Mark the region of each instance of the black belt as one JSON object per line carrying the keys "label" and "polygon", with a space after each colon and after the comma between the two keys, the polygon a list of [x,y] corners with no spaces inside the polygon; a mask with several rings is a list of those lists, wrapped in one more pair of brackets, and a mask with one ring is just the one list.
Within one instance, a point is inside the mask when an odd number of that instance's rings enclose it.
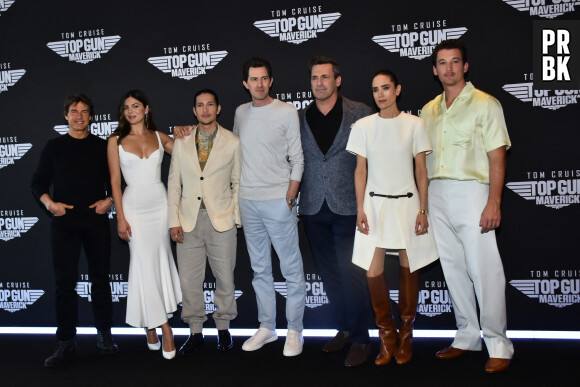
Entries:
{"label": "black belt", "polygon": [[381,197],[389,198],[390,199],[407,198],[411,198],[413,195],[413,193],[409,192],[405,194],[399,195],[391,195],[379,194],[371,191],[369,194],[372,197],[376,196]]}

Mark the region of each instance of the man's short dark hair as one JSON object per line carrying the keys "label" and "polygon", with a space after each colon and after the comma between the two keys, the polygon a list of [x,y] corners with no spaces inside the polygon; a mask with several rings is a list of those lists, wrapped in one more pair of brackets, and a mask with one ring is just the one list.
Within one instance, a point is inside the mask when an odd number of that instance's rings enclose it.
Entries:
{"label": "man's short dark hair", "polygon": [[197,97],[202,94],[211,94],[214,98],[216,105],[219,105],[219,100],[218,96],[216,92],[210,89],[206,88],[206,89],[199,90],[199,91],[195,93],[194,98],[194,107],[197,103]]}
{"label": "man's short dark hair", "polygon": [[328,57],[322,56],[315,56],[310,59],[308,63],[308,67],[310,72],[312,71],[313,66],[317,65],[326,64],[331,64],[333,69],[334,77],[335,79],[340,76],[340,67],[337,62],[333,59]]}
{"label": "man's short dark hair", "polygon": [[447,49],[457,49],[460,51],[462,58],[461,58],[464,64],[468,62],[467,55],[467,50],[465,44],[461,41],[457,39],[451,39],[447,40],[442,40],[434,49],[431,56],[433,66],[436,66],[437,59],[437,55],[440,50]]}
{"label": "man's short dark hair", "polygon": [[272,78],[272,69],[270,63],[266,59],[259,57],[252,57],[243,64],[243,81],[247,81],[249,77],[249,69],[252,68],[266,67],[267,72],[269,77]]}
{"label": "man's short dark hair", "polygon": [[73,94],[66,97],[64,101],[64,116],[68,115],[69,110],[70,106],[81,102],[88,106],[90,116],[92,117],[94,113],[94,106],[92,100],[82,93],[76,93],[78,94]]}

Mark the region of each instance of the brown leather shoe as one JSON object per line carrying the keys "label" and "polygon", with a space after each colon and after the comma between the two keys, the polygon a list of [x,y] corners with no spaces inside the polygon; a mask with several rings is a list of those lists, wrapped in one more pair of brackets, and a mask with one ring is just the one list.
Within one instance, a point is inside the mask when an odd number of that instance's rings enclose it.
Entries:
{"label": "brown leather shoe", "polygon": [[446,360],[451,359],[455,359],[459,357],[465,353],[469,351],[461,349],[460,349],[450,346],[448,347],[443,349],[437,352],[436,355],[437,358]]}
{"label": "brown leather shoe", "polygon": [[510,361],[510,359],[498,358],[496,358],[490,357],[486,363],[485,367],[485,371],[489,373],[497,373],[502,372],[508,369]]}
{"label": "brown leather shoe", "polygon": [[358,343],[353,343],[345,360],[345,366],[350,367],[355,367],[363,364],[367,362],[370,351],[370,344],[363,345]]}
{"label": "brown leather shoe", "polygon": [[323,345],[322,351],[328,353],[341,351],[350,341],[350,336],[345,335],[345,332],[339,331],[332,339]]}

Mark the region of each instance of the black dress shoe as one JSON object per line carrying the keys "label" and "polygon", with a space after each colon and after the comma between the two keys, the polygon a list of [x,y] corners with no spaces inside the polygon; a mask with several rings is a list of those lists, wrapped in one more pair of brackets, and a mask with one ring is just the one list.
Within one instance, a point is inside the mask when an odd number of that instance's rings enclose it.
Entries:
{"label": "black dress shoe", "polygon": [[368,359],[370,352],[370,344],[352,343],[351,347],[345,360],[345,366],[350,367],[355,367],[366,363]]}
{"label": "black dress shoe", "polygon": [[328,353],[341,351],[350,341],[350,336],[341,331],[340,331],[335,335],[336,336],[322,346],[322,351]]}
{"label": "black dress shoe", "polygon": [[67,340],[59,340],[55,351],[52,355],[45,360],[44,365],[50,368],[60,366],[70,361],[74,356],[76,349],[76,342],[74,338]]}
{"label": "black dress shoe", "polygon": [[194,333],[196,334],[191,334],[187,340],[183,345],[178,352],[180,356],[184,356],[199,350],[204,343],[204,338],[202,333]]}
{"label": "black dress shoe", "polygon": [[220,351],[226,351],[232,348],[233,347],[233,343],[229,330],[225,329],[223,330],[218,330],[218,336],[217,349]]}
{"label": "black dress shoe", "polygon": [[109,329],[104,330],[97,330],[97,347],[101,352],[103,354],[113,354],[118,352],[118,346],[113,338]]}

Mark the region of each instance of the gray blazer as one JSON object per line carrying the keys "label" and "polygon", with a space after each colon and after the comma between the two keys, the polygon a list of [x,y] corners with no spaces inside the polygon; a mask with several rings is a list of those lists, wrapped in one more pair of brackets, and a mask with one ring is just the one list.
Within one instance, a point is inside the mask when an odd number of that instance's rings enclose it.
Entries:
{"label": "gray blazer", "polygon": [[305,165],[300,188],[300,215],[315,215],[319,211],[325,199],[331,211],[339,215],[357,215],[354,182],[354,172],[356,165],[356,156],[345,150],[350,133],[352,124],[363,117],[373,114],[373,110],[363,103],[355,102],[343,97],[343,116],[340,128],[329,151],[324,155],[319,148],[306,120],[306,110],[312,107],[313,102],[309,107],[300,111],[300,122],[301,138]]}

